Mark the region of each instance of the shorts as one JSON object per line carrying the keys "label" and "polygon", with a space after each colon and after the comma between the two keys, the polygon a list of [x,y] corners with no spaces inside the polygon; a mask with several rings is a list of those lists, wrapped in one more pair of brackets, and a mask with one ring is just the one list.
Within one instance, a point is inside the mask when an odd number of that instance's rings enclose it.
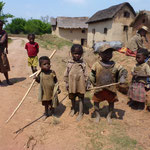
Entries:
{"label": "shorts", "polygon": [[76,93],[69,93],[69,99],[71,99],[71,100],[76,98],[77,97],[83,99],[84,99],[84,94]]}
{"label": "shorts", "polygon": [[28,66],[35,66],[33,67],[38,66],[38,56],[34,56],[32,57],[28,57]]}
{"label": "shorts", "polygon": [[95,92],[92,98],[93,101],[96,102],[101,102],[105,100],[106,100],[111,103],[112,102],[117,102],[118,101],[117,94],[108,90],[105,89],[103,90],[96,93]]}

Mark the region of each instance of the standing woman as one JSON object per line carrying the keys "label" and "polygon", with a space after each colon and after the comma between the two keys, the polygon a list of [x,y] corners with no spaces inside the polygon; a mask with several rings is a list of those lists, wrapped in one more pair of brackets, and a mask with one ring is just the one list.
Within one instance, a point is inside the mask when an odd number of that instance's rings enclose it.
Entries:
{"label": "standing woman", "polygon": [[3,73],[6,79],[6,81],[8,85],[12,85],[12,84],[9,79],[8,75],[8,71],[10,71],[10,69],[9,62],[7,58],[8,50],[8,36],[6,32],[6,31],[3,30],[3,24],[4,24],[2,20],[0,20],[0,72]]}

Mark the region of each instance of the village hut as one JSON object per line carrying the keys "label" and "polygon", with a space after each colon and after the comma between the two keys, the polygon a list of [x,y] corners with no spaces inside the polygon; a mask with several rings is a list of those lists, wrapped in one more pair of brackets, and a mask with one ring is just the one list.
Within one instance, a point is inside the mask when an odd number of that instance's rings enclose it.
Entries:
{"label": "village hut", "polygon": [[51,18],[52,32],[53,35],[57,35],[59,37],[72,41],[74,43],[80,44],[86,46],[87,44],[87,35],[88,25],[85,23],[88,21],[88,17],[59,17],[55,18]]}
{"label": "village hut", "polygon": [[136,14],[133,8],[129,3],[125,2],[117,5],[115,5],[103,10],[101,10],[97,12],[87,21],[88,27],[88,46],[91,47],[92,47],[95,42],[104,41],[119,41],[124,43],[125,45],[128,41],[128,40],[132,35],[132,29],[130,26],[131,23],[134,19],[136,15]]}

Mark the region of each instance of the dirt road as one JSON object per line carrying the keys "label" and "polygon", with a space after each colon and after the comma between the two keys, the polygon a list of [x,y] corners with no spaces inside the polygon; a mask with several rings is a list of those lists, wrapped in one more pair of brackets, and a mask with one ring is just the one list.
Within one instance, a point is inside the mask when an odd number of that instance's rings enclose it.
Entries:
{"label": "dirt road", "polygon": [[[44,111],[43,107],[37,100],[38,87],[36,83],[27,97],[23,104],[7,125],[5,122],[19,103],[26,92],[29,86],[32,81],[29,77],[31,73],[31,69],[27,65],[27,54],[24,48],[24,44],[28,41],[23,38],[19,38],[15,37],[9,45],[9,54],[8,54],[11,70],[9,73],[10,78],[14,85],[8,87],[2,74],[0,74],[0,78],[3,82],[3,86],[0,86],[0,99],[1,103],[0,108],[1,111],[0,116],[0,150],[22,150],[26,149],[31,150],[83,150],[96,150],[103,149],[105,150],[110,149],[114,150],[118,148],[123,150],[128,149],[132,150],[133,149],[150,149],[150,118],[149,120],[150,113],[143,111],[139,111],[131,110],[126,104],[127,100],[127,96],[118,93],[120,101],[115,105],[116,111],[116,116],[113,120],[113,125],[108,125],[106,121],[107,108],[105,106],[108,103],[104,103],[101,107],[104,106],[102,110],[102,118],[100,124],[95,124],[90,117],[92,106],[87,93],[86,104],[86,113],[82,121],[76,123],[76,116],[72,118],[68,116],[70,108],[70,102],[68,98],[57,108],[55,116],[51,117],[44,121],[42,119],[36,120],[42,115]],[[66,60],[69,55],[68,47],[58,51],[52,60],[52,68],[55,70],[59,80],[62,91],[59,97],[60,101],[66,94],[64,91],[63,74],[65,66],[64,60]],[[44,55],[49,56],[52,52],[52,50],[49,51],[44,49],[40,48],[40,52],[39,56]],[[21,132],[15,133],[14,132],[28,124],[34,121],[36,121]]]}

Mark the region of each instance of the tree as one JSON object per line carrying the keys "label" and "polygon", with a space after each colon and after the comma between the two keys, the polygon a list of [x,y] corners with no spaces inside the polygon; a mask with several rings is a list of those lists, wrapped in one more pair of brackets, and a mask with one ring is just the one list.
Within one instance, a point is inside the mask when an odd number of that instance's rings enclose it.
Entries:
{"label": "tree", "polygon": [[10,23],[5,26],[5,30],[9,33],[16,34],[24,33],[25,31],[24,26],[25,28],[26,20],[22,18],[16,18],[14,19],[13,19],[11,23]]}
{"label": "tree", "polygon": [[5,4],[4,2],[0,2],[0,20],[4,20],[2,21],[7,22],[8,17],[9,18],[13,18],[14,16],[8,13],[6,14],[3,13],[3,8]]}
{"label": "tree", "polygon": [[25,33],[33,33],[39,35],[40,34],[51,33],[51,27],[49,23],[45,23],[40,20],[36,19],[31,19],[27,21],[25,27]]}

